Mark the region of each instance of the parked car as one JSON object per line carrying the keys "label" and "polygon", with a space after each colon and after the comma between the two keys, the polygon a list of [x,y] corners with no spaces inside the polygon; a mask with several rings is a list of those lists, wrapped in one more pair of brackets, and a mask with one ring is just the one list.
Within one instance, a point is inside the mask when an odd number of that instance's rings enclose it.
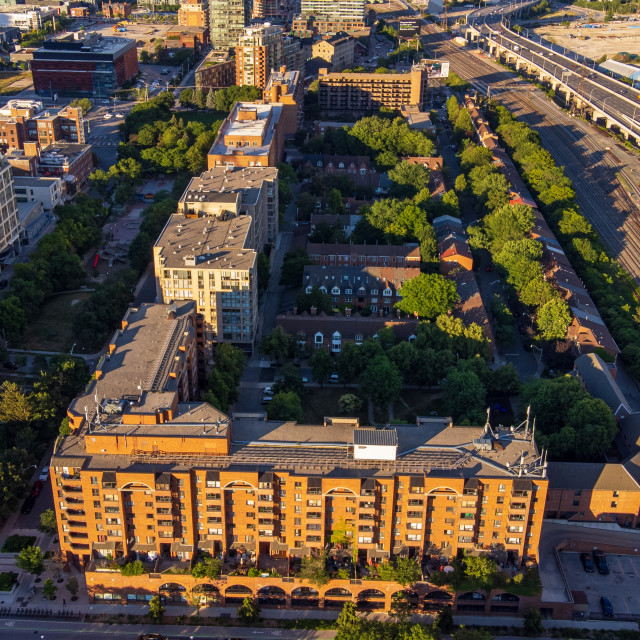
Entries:
{"label": "parked car", "polygon": [[588,573],[595,573],[595,567],[592,555],[589,553],[581,553],[580,559],[583,565],[584,571]]}
{"label": "parked car", "polygon": [[39,476],[39,481],[44,482],[48,481],[49,478],[50,468],[51,467],[47,466],[42,469],[42,470]]}
{"label": "parked car", "polygon": [[604,553],[599,550],[595,550],[593,556],[598,569],[598,572],[602,575],[607,575],[610,573],[606,557]]}
{"label": "parked car", "polygon": [[263,391],[265,395],[269,395],[270,396],[274,395],[274,391],[273,391],[272,387],[268,386],[269,387],[265,387],[265,388]]}
{"label": "parked car", "polygon": [[329,383],[338,384],[339,382],[339,378],[338,374],[334,374],[336,373],[332,374],[331,375],[328,381]]}
{"label": "parked car", "polygon": [[28,496],[23,504],[21,511],[22,514],[29,514],[31,511],[35,502],[35,496],[31,495],[29,496]]}
{"label": "parked car", "polygon": [[31,496],[37,497],[40,494],[43,487],[43,483],[39,480],[33,484],[33,486],[31,492]]}
{"label": "parked car", "polygon": [[264,405],[270,403],[273,399],[273,397],[269,395],[267,395],[262,398],[262,404]]}
{"label": "parked car", "polygon": [[609,617],[614,617],[614,612],[613,607],[611,602],[608,598],[604,596],[600,598],[600,602],[603,615]]}

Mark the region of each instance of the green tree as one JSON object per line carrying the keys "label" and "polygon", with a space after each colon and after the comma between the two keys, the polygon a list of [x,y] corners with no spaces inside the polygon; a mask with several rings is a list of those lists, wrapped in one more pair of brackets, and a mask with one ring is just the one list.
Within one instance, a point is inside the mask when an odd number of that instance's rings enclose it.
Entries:
{"label": "green tree", "polygon": [[453,130],[454,136],[459,140],[472,137],[474,133],[473,123],[470,115],[466,108],[460,108],[459,112],[454,125]]}
{"label": "green tree", "polygon": [[284,257],[281,272],[280,284],[289,287],[299,287],[302,282],[304,267],[313,263],[304,249],[299,249],[294,251],[286,253]]}
{"label": "green tree", "polygon": [[331,544],[338,545],[342,548],[353,543],[354,539],[354,525],[347,525],[344,519],[342,516],[334,526],[330,538]]}
{"label": "green tree", "polygon": [[183,89],[180,93],[178,99],[182,107],[190,107],[193,103],[194,97],[194,93],[193,89]]}
{"label": "green tree", "polygon": [[0,422],[5,423],[29,423],[33,418],[33,409],[31,400],[16,383],[5,380],[0,387]]}
{"label": "green tree", "polygon": [[464,570],[466,575],[472,578],[482,585],[489,587],[492,585],[497,573],[497,567],[495,562],[492,558],[482,555],[477,556],[464,556]]}
{"label": "green tree", "polygon": [[415,559],[406,557],[400,557],[395,560],[394,564],[395,580],[400,584],[404,586],[410,585],[421,580],[422,578],[422,574],[420,566]]}
{"label": "green tree", "polygon": [[301,400],[299,395],[292,391],[284,391],[275,394],[272,398],[267,407],[267,416],[269,420],[278,420],[302,422],[303,416],[303,412]]}
{"label": "green tree", "polygon": [[160,622],[164,614],[164,607],[161,602],[159,596],[153,596],[149,603],[149,610],[148,615],[151,620],[155,622]]}
{"label": "green tree", "polygon": [[273,390],[277,393],[291,391],[301,397],[304,392],[304,383],[299,369],[291,363],[287,363],[281,369],[279,379],[273,384]]}
{"label": "green tree", "polygon": [[201,578],[216,579],[220,577],[222,569],[222,560],[219,558],[204,558],[192,566],[191,573],[192,576],[197,579]]}
{"label": "green tree", "polygon": [[215,93],[214,89],[209,89],[211,90],[207,93],[206,100],[206,105],[205,103],[206,108],[210,110],[214,110],[216,105],[215,104]]}
{"label": "green tree", "polygon": [[463,627],[462,626],[452,634],[452,640],[493,640],[493,635],[489,632],[483,629],[474,629]]}
{"label": "green tree", "polygon": [[[10,342],[19,338],[23,333],[27,325],[27,316],[25,311],[22,306],[20,298],[15,295],[10,295],[0,300],[0,325],[3,329],[6,337]],[[14,282],[12,280],[12,292]],[[33,302],[37,305],[38,301]]]}
{"label": "green tree", "polygon": [[302,562],[299,577],[302,580],[306,580],[319,587],[322,587],[330,581],[330,576],[326,567],[327,555],[325,551],[316,556],[306,556],[302,558]]}
{"label": "green tree", "polygon": [[544,632],[544,628],[542,622],[542,614],[539,609],[531,608],[525,612],[523,619],[523,626],[525,635],[532,637],[540,637]]}
{"label": "green tree", "polygon": [[320,384],[321,388],[331,375],[333,373],[334,365],[332,357],[326,349],[316,349],[309,360],[309,364],[311,368],[311,374],[314,381]]}
{"label": "green tree", "polygon": [[345,415],[358,415],[362,407],[362,401],[356,394],[343,394],[338,401],[338,405],[339,413]]}
{"label": "green tree", "polygon": [[387,173],[392,182],[391,191],[391,196],[405,198],[412,197],[421,190],[429,187],[430,173],[426,167],[420,164],[416,164],[403,160]]}
{"label": "green tree", "polygon": [[259,346],[259,352],[270,357],[271,359],[281,363],[291,356],[291,338],[281,326],[276,326],[272,332],[264,336]]}
{"label": "green tree", "polygon": [[355,603],[348,601],[344,603],[344,604],[336,623],[338,631],[336,637],[339,640],[352,640],[360,636],[360,632],[363,626],[363,621],[357,616]]}
{"label": "green tree", "polygon": [[264,253],[259,253],[257,261],[258,287],[260,291],[266,291],[268,288],[270,277],[270,261],[268,256]]}
{"label": "green tree", "polygon": [[303,221],[308,221],[310,217],[315,211],[316,198],[306,191],[300,191],[296,199],[297,215],[298,220]]}
{"label": "green tree", "polygon": [[461,194],[465,192],[467,188],[467,181],[465,175],[461,173],[456,177],[454,185],[455,191]]}
{"label": "green tree", "polygon": [[407,314],[414,314],[424,319],[433,319],[451,309],[459,299],[454,282],[438,274],[421,274],[415,278],[406,281],[399,292],[402,298],[395,306]]}
{"label": "green tree", "polygon": [[15,558],[16,566],[22,570],[35,575],[38,576],[44,571],[44,555],[39,547],[32,546],[28,546],[23,548]]}
{"label": "green tree", "polygon": [[127,577],[132,576],[137,576],[142,575],[147,572],[143,563],[139,560],[134,560],[136,561],[126,563],[120,567],[120,571],[122,575]]}
{"label": "green tree", "polygon": [[55,535],[57,531],[57,522],[55,512],[49,508],[40,514],[40,524],[38,528],[40,531],[49,535]]}
{"label": "green tree", "polygon": [[[361,345],[360,346],[353,342],[347,342],[343,347],[336,360],[336,370],[339,380],[343,384],[347,384],[355,381],[360,374],[364,366],[364,356],[362,351],[360,351]],[[375,348],[379,353],[383,353],[379,344],[375,343]]]}
{"label": "green tree", "polygon": [[555,299],[546,303],[539,309],[537,319],[538,328],[543,338],[547,340],[563,339],[567,335],[567,330],[571,322],[571,315],[567,303],[563,300]]}
{"label": "green tree", "polygon": [[404,592],[397,592],[392,597],[391,607],[389,611],[389,616],[398,624],[402,624],[407,622],[413,613],[413,607],[411,603]]}
{"label": "green tree", "polygon": [[54,600],[56,596],[57,587],[50,578],[47,578],[44,583],[43,588],[43,593],[45,597],[49,600]]}
{"label": "green tree", "polygon": [[260,619],[260,608],[255,600],[252,597],[248,596],[243,599],[241,606],[237,609],[237,616],[242,622],[250,624],[258,622]]}
{"label": "green tree", "polygon": [[365,369],[360,377],[360,389],[364,396],[369,399],[378,406],[385,406],[397,397],[402,386],[402,377],[396,365],[389,360],[389,358],[383,355],[379,355],[369,362]]}
{"label": "green tree", "polygon": [[438,614],[435,622],[435,626],[444,634],[450,634],[455,627],[452,611],[450,606],[445,606]]}
{"label": "green tree", "polygon": [[484,423],[486,389],[477,374],[472,371],[464,370],[460,368],[452,368],[447,373],[446,380],[441,384],[442,394],[442,406],[447,415],[451,415],[457,423],[480,424]]}
{"label": "green tree", "polygon": [[78,580],[75,576],[71,576],[67,578],[65,587],[71,595],[71,598],[74,602],[77,598],[77,594],[79,590],[79,585]]}

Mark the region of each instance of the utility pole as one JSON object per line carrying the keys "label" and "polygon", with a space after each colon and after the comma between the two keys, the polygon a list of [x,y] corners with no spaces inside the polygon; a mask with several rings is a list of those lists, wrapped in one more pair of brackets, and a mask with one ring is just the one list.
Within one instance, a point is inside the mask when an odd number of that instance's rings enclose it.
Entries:
{"label": "utility pole", "polygon": [[443,29],[446,33],[448,26],[448,17],[447,4],[447,0],[443,0],[443,16],[442,23]]}

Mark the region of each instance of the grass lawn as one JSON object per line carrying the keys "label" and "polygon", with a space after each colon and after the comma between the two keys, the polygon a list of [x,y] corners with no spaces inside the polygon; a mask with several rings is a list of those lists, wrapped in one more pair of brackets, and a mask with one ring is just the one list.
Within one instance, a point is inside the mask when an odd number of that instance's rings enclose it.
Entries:
{"label": "grass lawn", "polygon": [[1,550],[2,553],[17,553],[27,546],[32,546],[36,540],[36,536],[24,536],[15,534],[8,537]]}
{"label": "grass lawn", "polygon": [[90,292],[81,292],[52,296],[46,300],[41,310],[39,317],[30,323],[20,343],[12,346],[27,349],[54,351],[69,351],[74,342],[72,325],[75,315],[81,307],[80,302],[90,297]]}
{"label": "grass lawn", "polygon": [[25,87],[23,81],[18,86],[14,87],[10,86],[19,81],[31,80],[31,72],[13,72],[0,72],[0,95],[13,95],[22,91]]}
{"label": "grass lawn", "polygon": [[188,122],[195,121],[203,123],[207,128],[217,121],[223,120],[229,115],[225,112],[219,111],[180,111],[175,114],[178,119],[182,119],[186,125]]}
{"label": "grass lawn", "polygon": [[18,574],[13,572],[2,572],[0,575],[0,591],[11,591],[17,579]]}

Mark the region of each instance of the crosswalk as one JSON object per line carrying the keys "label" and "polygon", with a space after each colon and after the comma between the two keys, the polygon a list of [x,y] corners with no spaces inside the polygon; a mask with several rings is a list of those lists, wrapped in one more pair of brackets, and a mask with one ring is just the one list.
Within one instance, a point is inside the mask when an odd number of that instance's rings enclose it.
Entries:
{"label": "crosswalk", "polygon": [[91,135],[88,139],[89,143],[94,146],[113,147],[117,147],[120,141],[119,136],[111,135]]}

